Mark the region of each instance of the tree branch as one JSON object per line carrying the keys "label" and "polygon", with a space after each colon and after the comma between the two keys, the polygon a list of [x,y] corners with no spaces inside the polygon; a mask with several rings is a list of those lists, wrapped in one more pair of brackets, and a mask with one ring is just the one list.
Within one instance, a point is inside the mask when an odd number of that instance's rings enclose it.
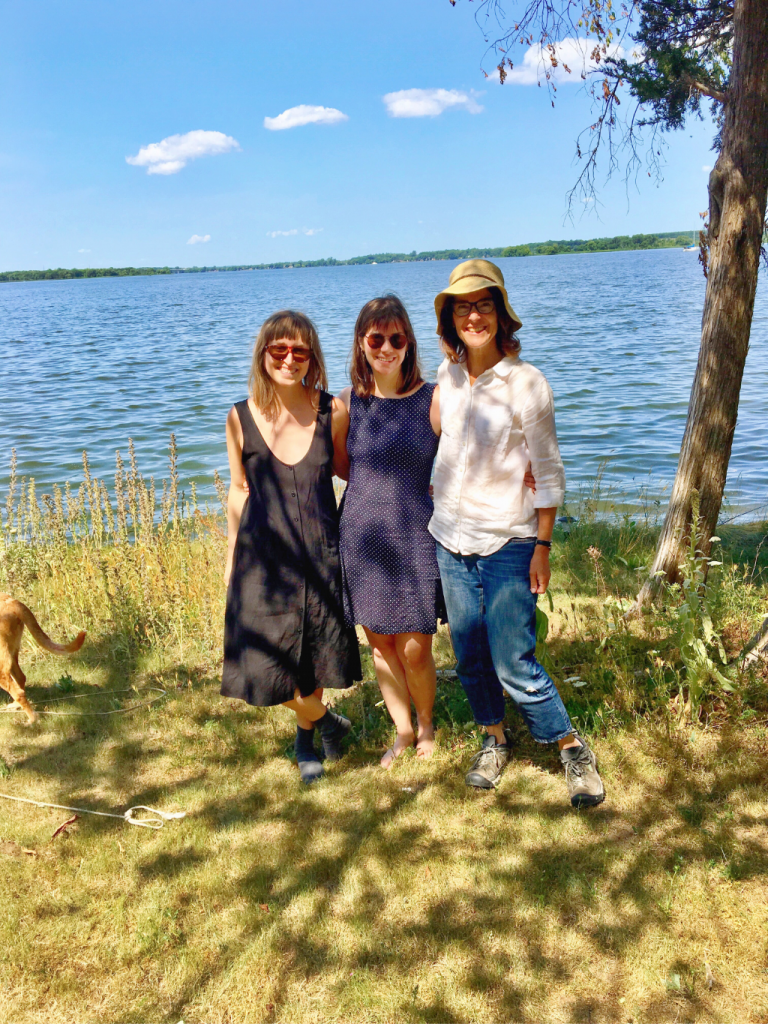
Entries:
{"label": "tree branch", "polygon": [[682,80],[689,88],[694,89],[701,94],[709,97],[723,104],[727,102],[728,96],[727,92],[720,91],[713,88],[702,83],[688,75],[683,75]]}

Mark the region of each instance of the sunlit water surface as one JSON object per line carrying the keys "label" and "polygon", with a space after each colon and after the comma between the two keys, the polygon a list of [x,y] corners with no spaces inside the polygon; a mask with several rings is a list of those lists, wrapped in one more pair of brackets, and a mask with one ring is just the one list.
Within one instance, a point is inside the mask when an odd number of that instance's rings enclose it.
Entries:
{"label": "sunlit water surface", "polygon": [[[266,314],[290,306],[308,312],[319,328],[333,392],[345,386],[353,323],[363,302],[390,290],[404,299],[413,320],[425,370],[432,379],[441,358],[434,329],[433,297],[447,282],[453,261],[8,284],[0,284],[0,482],[7,483],[11,447],[17,450],[19,476],[35,477],[39,494],[55,483],[82,479],[81,451],[87,449],[93,473],[108,479],[114,471],[116,448],[126,456],[128,437],[133,439],[144,476],[167,477],[167,441],[173,431],[178,441],[182,480],[197,479],[202,494],[210,495],[214,468],[226,476],[224,422],[231,403],[245,396],[254,335]],[[500,260],[515,310],[522,320],[523,357],[546,373],[555,395],[559,436],[572,496],[590,485],[604,462],[603,487],[633,501],[642,490],[662,501],[674,476],[697,354],[705,283],[694,252],[663,250]],[[762,273],[727,485],[732,511],[768,503],[765,435],[768,404],[768,288]]]}

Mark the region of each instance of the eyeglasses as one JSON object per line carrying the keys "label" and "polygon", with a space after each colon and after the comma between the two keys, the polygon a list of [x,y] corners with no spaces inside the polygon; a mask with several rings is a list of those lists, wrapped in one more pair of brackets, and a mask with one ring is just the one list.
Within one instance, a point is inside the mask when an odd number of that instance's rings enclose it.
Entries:
{"label": "eyeglasses", "polygon": [[463,317],[468,316],[473,308],[476,309],[479,314],[486,315],[494,312],[496,307],[493,299],[488,298],[479,300],[475,302],[463,301],[454,301],[453,306],[453,313],[458,316]]}
{"label": "eyeglasses", "polygon": [[403,333],[398,332],[388,335],[376,332],[366,335],[365,339],[370,349],[379,351],[387,339],[394,350],[401,350],[408,344],[408,337]]}
{"label": "eyeglasses", "polygon": [[286,359],[289,353],[291,353],[295,362],[300,363],[308,362],[312,354],[311,350],[305,347],[297,347],[280,344],[275,344],[266,346],[266,350],[275,361],[281,362]]}

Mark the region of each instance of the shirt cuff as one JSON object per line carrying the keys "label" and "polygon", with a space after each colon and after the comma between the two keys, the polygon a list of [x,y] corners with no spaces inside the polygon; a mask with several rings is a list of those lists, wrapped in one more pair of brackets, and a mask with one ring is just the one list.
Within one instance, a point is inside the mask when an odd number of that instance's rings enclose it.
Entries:
{"label": "shirt cuff", "polygon": [[554,488],[546,489],[541,487],[537,481],[536,491],[534,495],[534,509],[547,508],[558,508],[563,504],[564,498],[564,490]]}

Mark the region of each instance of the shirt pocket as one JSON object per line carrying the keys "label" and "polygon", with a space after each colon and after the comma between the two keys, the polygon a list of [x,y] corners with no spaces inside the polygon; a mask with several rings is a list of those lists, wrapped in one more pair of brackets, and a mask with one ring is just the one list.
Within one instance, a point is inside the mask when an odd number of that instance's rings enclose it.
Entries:
{"label": "shirt pocket", "polygon": [[503,452],[508,449],[510,436],[513,429],[513,415],[509,405],[502,400],[488,394],[483,402],[474,408],[470,419],[468,440],[471,447],[490,448]]}

